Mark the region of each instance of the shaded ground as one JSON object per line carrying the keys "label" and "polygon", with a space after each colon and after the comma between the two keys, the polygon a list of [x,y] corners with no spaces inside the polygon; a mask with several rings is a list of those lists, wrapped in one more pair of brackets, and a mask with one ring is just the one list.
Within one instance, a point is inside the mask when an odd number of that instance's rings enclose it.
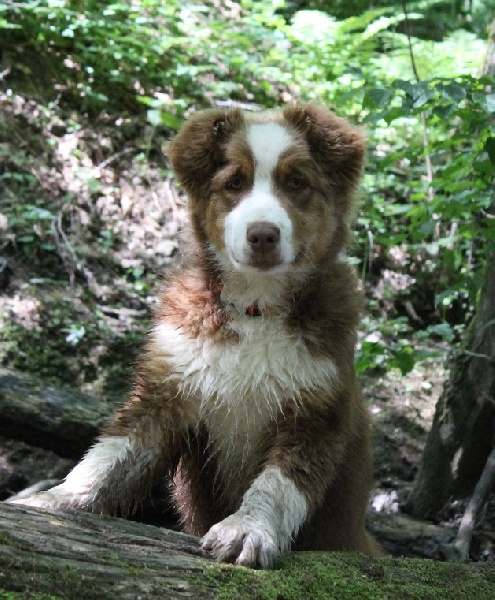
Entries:
{"label": "shaded ground", "polygon": [[396,369],[378,377],[362,376],[364,396],[369,399],[369,404],[373,419],[375,435],[375,482],[377,487],[372,503],[376,511],[395,512],[405,502],[417,470],[434,413],[436,403],[441,392],[445,375],[444,366],[445,348],[440,346],[436,357],[430,358],[417,365],[411,372],[404,376]]}
{"label": "shaded ground", "polygon": [[80,122],[73,114],[62,121],[56,107],[48,109],[11,93],[0,95],[0,357],[3,364],[36,373],[48,379],[75,385],[83,390],[114,396],[122,395],[122,369],[129,368],[153,305],[157,278],[174,259],[177,248],[177,234],[184,218],[184,204],[172,186],[160,148],[161,138],[139,120]]}

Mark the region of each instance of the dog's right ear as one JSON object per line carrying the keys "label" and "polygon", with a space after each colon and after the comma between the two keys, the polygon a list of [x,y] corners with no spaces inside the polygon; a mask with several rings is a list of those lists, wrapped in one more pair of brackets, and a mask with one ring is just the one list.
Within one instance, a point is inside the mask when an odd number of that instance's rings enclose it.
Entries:
{"label": "dog's right ear", "polygon": [[231,133],[241,125],[243,121],[242,112],[238,109],[223,110],[219,109],[209,109],[197,113],[188,119],[178,134],[163,147],[164,151],[170,160],[173,168],[181,184],[192,199],[200,200],[208,196],[210,182],[214,174],[225,162],[224,146]]}

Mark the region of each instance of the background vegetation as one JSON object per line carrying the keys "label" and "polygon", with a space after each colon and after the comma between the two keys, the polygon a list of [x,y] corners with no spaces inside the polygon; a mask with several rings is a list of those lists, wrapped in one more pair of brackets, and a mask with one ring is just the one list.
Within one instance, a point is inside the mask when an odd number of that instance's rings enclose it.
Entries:
{"label": "background vegetation", "polygon": [[[130,0],[126,2],[36,0],[0,3],[1,99],[4,111],[0,121],[0,284],[7,292],[0,306],[1,362],[84,386],[99,386],[107,392],[117,392],[114,369],[123,363],[143,330],[157,273],[173,261],[176,234],[183,220],[183,203],[170,189],[168,169],[159,148],[193,110],[214,104],[240,103],[250,108],[274,106],[297,100],[319,100],[363,126],[369,138],[369,153],[353,252],[368,290],[369,306],[356,363],[361,373],[394,368],[405,374],[433,352],[424,339],[453,342],[469,320],[481,283],[487,244],[495,235],[495,221],[492,209],[495,162],[495,95],[490,74],[481,76],[495,0],[423,0],[416,2],[345,0],[257,2]],[[72,287],[70,294],[60,293],[60,282]]]}

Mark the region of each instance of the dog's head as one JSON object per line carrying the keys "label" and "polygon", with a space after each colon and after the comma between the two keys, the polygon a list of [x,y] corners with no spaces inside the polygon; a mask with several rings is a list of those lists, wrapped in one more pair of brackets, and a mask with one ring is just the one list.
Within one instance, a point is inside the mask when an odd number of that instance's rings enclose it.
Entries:
{"label": "dog's head", "polygon": [[220,264],[230,266],[241,272],[281,272],[289,268],[302,269],[317,264],[332,251],[336,256],[346,243],[348,223],[353,201],[353,194],[361,174],[364,151],[364,139],[362,133],[324,107],[308,104],[277,111],[245,113],[237,109],[226,110],[212,109],[198,113],[188,120],[178,135],[165,148],[178,178],[188,195],[193,225],[198,236],[213,252]]}

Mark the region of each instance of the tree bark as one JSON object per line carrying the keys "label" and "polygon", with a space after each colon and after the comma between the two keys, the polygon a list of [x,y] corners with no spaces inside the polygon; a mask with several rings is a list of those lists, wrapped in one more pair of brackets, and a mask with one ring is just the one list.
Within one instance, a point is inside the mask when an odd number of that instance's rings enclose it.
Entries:
{"label": "tree bark", "polygon": [[50,595],[56,598],[70,598],[80,600],[105,600],[111,598],[122,600],[177,598],[214,598],[216,587],[204,575],[207,560],[200,548],[198,538],[168,530],[118,519],[112,519],[81,512],[51,512],[0,504],[0,598],[3,590],[25,594]]}
{"label": "tree bark", "polygon": [[114,410],[113,406],[104,401],[96,399],[76,391],[47,386],[35,378],[20,372],[0,368],[0,434],[12,439],[20,440],[28,444],[50,450],[65,458],[79,459],[95,439],[103,425],[107,422]]}
{"label": "tree bark", "polygon": [[471,494],[482,473],[488,457],[494,445],[495,423],[495,253],[491,252],[488,259],[485,282],[476,313],[460,348],[451,361],[450,377],[437,404],[432,428],[428,437],[422,461],[408,503],[409,509],[416,518],[430,518],[438,516],[451,499],[465,499]]}
{"label": "tree bark", "polygon": [[476,487],[460,524],[457,539],[455,545],[459,560],[467,560],[469,557],[469,552],[475,526],[480,520],[494,480],[495,480],[495,447],[489,456],[482,475]]}

